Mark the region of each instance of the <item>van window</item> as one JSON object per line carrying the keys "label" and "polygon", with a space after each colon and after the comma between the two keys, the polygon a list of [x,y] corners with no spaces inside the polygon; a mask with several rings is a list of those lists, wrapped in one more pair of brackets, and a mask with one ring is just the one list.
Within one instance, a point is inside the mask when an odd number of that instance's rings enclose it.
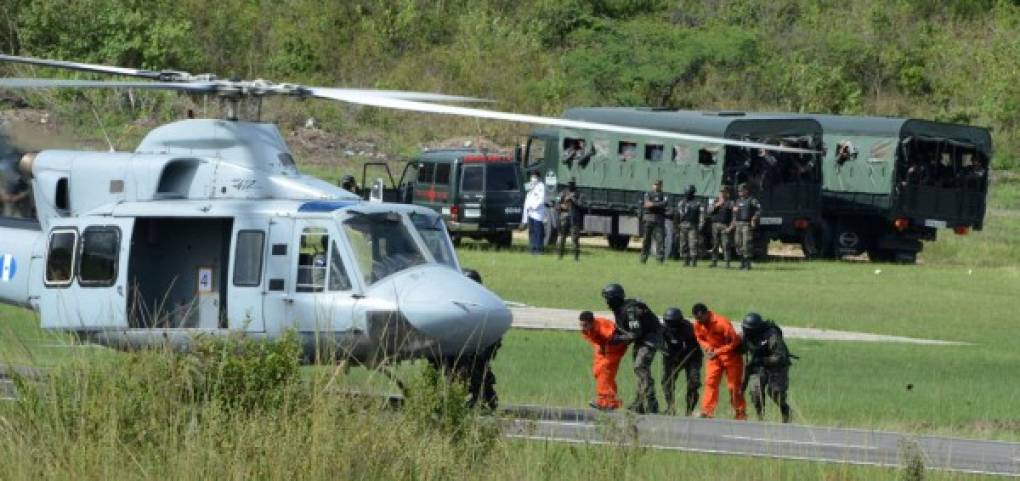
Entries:
{"label": "van window", "polygon": [[444,186],[449,184],[451,168],[451,164],[447,163],[441,163],[435,165],[435,179],[434,183],[437,185],[442,185]]}
{"label": "van window", "polygon": [[712,152],[707,149],[703,148],[698,150],[698,160],[699,164],[707,166],[715,165],[716,161]]}
{"label": "van window", "polygon": [[683,164],[691,162],[691,148],[687,146],[683,145],[677,145],[673,147],[673,161],[678,164]]}
{"label": "van window", "polygon": [[485,186],[487,191],[518,191],[518,176],[515,164],[509,163],[498,163],[496,164],[488,164],[487,169]]}
{"label": "van window", "polygon": [[636,156],[637,146],[636,142],[625,141],[621,141],[618,145],[618,154],[621,160],[627,160],[632,159]]}
{"label": "van window", "polygon": [[77,245],[77,233],[72,230],[59,230],[53,232],[50,237],[46,265],[45,281],[48,286],[66,286],[70,284],[73,277],[74,258]]}
{"label": "van window", "polygon": [[253,230],[239,231],[237,236],[233,277],[234,285],[240,287],[255,287],[260,285],[264,246],[264,232]]}
{"label": "van window", "polygon": [[426,162],[419,164],[417,182],[431,184],[433,181],[434,176],[435,164]]}
{"label": "van window", "polygon": [[663,144],[646,144],[645,149],[644,156],[645,160],[654,162],[661,161],[663,156],[664,148]]}
{"label": "van window", "polygon": [[483,165],[465,165],[462,170],[461,191],[466,192],[481,192],[483,187]]}
{"label": "van window", "polygon": [[78,268],[80,285],[90,287],[104,287],[111,286],[116,282],[120,245],[120,230],[115,227],[90,227],[85,230],[82,236],[80,259]]}

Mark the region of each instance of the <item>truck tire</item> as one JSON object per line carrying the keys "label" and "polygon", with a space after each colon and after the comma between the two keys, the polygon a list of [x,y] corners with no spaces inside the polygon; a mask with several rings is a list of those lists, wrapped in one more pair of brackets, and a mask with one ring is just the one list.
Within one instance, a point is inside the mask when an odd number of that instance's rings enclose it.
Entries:
{"label": "truck tire", "polygon": [[618,234],[616,235],[610,234],[606,236],[610,249],[620,251],[626,250],[629,244],[631,236],[627,235],[622,235]]}
{"label": "truck tire", "polygon": [[757,235],[753,237],[752,248],[752,258],[757,261],[766,260],[768,257],[768,247],[770,240],[767,236],[761,236]]}

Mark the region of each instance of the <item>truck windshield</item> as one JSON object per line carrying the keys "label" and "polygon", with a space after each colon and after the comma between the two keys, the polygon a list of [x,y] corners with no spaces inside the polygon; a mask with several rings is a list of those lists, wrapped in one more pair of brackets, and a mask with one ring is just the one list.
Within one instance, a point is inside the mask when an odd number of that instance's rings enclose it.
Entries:
{"label": "truck windshield", "polygon": [[437,262],[452,267],[456,269],[457,267],[454,253],[450,245],[449,236],[445,228],[442,217],[430,214],[412,213],[410,217],[417,231],[421,236],[429,250]]}
{"label": "truck windshield", "polygon": [[401,220],[401,216],[394,213],[361,214],[342,223],[344,230],[350,240],[357,266],[366,285],[371,285],[391,274],[427,262],[424,255]]}
{"label": "truck windshield", "polygon": [[487,191],[514,191],[518,190],[518,177],[516,165],[512,163],[487,164],[486,182],[485,183]]}

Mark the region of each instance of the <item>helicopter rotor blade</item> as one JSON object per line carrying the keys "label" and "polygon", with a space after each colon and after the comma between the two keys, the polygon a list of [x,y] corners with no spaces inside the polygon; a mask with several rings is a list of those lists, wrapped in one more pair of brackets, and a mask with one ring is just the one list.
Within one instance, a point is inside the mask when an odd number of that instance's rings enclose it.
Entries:
{"label": "helicopter rotor blade", "polygon": [[217,93],[221,86],[214,82],[155,82],[133,81],[101,81],[79,80],[43,79],[27,78],[0,78],[0,88],[27,88],[31,89],[42,88],[123,88],[180,91],[198,93]]}
{"label": "helicopter rotor blade", "polygon": [[355,104],[401,110],[489,119],[566,128],[612,132],[635,135],[675,139],[703,143],[762,149],[781,152],[815,154],[820,152],[815,150],[805,149],[714,137],[590,122],[523,114],[512,113],[423,102],[355,93],[338,92],[334,89],[314,87],[305,87],[313,97],[336,100]]}
{"label": "helicopter rotor blade", "polygon": [[452,95],[410,91],[385,90],[365,89],[339,88],[314,87],[313,90],[318,92],[322,95],[365,95],[414,101],[427,102],[453,102],[476,103],[492,103],[493,101],[489,99]]}
{"label": "helicopter rotor blade", "polygon": [[109,66],[75,62],[34,58],[0,54],[0,61],[14,63],[26,64],[45,67],[49,67],[86,72],[99,73],[128,76],[158,80],[163,78],[159,72],[122,67]]}

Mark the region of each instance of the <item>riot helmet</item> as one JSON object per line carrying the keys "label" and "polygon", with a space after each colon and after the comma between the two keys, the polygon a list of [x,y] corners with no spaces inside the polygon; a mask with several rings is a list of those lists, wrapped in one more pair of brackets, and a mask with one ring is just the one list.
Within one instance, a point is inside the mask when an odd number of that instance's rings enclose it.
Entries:
{"label": "riot helmet", "polygon": [[480,275],[476,270],[472,269],[464,269],[463,274],[470,279],[482,285],[482,279]]}
{"label": "riot helmet", "polygon": [[602,297],[606,300],[608,307],[615,308],[623,304],[625,297],[625,293],[624,288],[619,284],[615,283],[611,283],[602,288]]}
{"label": "riot helmet", "polygon": [[744,318],[741,325],[743,332],[747,335],[758,335],[764,331],[768,326],[765,320],[758,313],[750,312]]}
{"label": "riot helmet", "polygon": [[696,189],[694,185],[688,185],[684,191],[684,196],[688,199],[693,198],[696,192]]}
{"label": "riot helmet", "polygon": [[666,309],[663,315],[662,319],[665,324],[669,326],[675,326],[680,324],[684,319],[684,318],[680,309],[673,307]]}

